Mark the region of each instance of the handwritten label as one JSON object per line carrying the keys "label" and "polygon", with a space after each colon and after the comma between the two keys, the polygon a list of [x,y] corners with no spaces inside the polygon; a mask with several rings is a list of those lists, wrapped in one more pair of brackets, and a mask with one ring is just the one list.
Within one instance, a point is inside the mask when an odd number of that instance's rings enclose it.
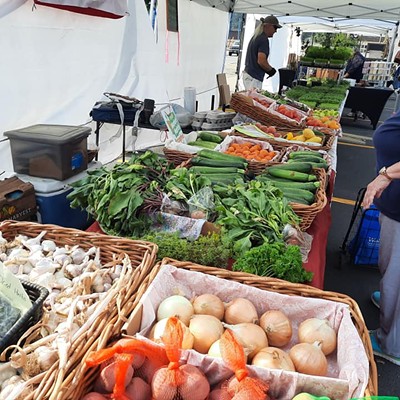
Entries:
{"label": "handwritten label", "polygon": [[176,141],[181,142],[184,138],[182,129],[181,128],[179,122],[173,109],[172,106],[167,106],[160,110],[163,117],[164,121],[167,126],[169,132]]}
{"label": "handwritten label", "polygon": [[13,307],[17,308],[21,311],[22,315],[32,307],[32,303],[23,286],[19,279],[15,276],[0,262],[0,293]]}

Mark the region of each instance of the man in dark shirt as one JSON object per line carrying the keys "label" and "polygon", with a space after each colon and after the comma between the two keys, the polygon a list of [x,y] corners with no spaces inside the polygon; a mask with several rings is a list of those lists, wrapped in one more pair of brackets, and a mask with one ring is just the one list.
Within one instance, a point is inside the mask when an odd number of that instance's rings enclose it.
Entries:
{"label": "man in dark shirt", "polygon": [[243,72],[243,83],[246,89],[257,88],[262,89],[262,84],[265,74],[269,75],[271,77],[276,73],[276,69],[271,66],[268,61],[268,57],[270,52],[269,44],[269,40],[281,26],[278,20],[275,16],[271,15],[260,19],[261,23],[257,27],[253,36],[249,43],[246,55],[245,64],[245,69]]}
{"label": "man in dark shirt", "polygon": [[363,78],[363,68],[365,60],[365,58],[360,52],[358,48],[354,48],[354,52],[352,57],[348,62],[346,66],[345,71],[344,78],[355,79],[357,83]]}

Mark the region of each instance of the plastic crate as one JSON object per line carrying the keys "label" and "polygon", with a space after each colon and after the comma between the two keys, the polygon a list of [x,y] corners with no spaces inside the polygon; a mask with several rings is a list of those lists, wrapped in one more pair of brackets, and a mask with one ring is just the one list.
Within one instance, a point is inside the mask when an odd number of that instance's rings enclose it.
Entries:
{"label": "plastic crate", "polygon": [[22,280],[21,282],[32,303],[32,307],[15,323],[0,341],[0,353],[4,351],[9,346],[17,343],[22,336],[29,328],[33,326],[42,318],[43,308],[42,306],[49,293],[47,289],[41,286]]}

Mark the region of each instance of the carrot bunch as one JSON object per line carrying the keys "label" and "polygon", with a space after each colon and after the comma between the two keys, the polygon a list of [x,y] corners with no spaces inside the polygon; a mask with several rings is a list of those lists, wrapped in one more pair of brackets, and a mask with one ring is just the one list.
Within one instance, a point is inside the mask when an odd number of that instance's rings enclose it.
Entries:
{"label": "carrot bunch", "polygon": [[242,157],[248,160],[254,160],[262,162],[267,162],[276,156],[276,152],[267,150],[262,148],[261,144],[255,144],[251,142],[245,142],[241,143],[232,143],[225,152],[228,154]]}

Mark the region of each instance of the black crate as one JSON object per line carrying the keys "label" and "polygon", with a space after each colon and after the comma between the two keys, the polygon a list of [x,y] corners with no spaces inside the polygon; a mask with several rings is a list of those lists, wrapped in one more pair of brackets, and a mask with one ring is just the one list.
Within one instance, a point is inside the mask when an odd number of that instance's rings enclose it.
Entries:
{"label": "black crate", "polygon": [[[15,323],[0,341],[0,353],[4,351],[9,346],[17,343],[21,337],[29,328],[33,326],[41,319],[43,311],[43,304],[49,293],[49,291],[45,288],[36,284],[21,280],[21,282],[32,303],[32,307]],[[10,353],[5,356],[8,358]]]}

